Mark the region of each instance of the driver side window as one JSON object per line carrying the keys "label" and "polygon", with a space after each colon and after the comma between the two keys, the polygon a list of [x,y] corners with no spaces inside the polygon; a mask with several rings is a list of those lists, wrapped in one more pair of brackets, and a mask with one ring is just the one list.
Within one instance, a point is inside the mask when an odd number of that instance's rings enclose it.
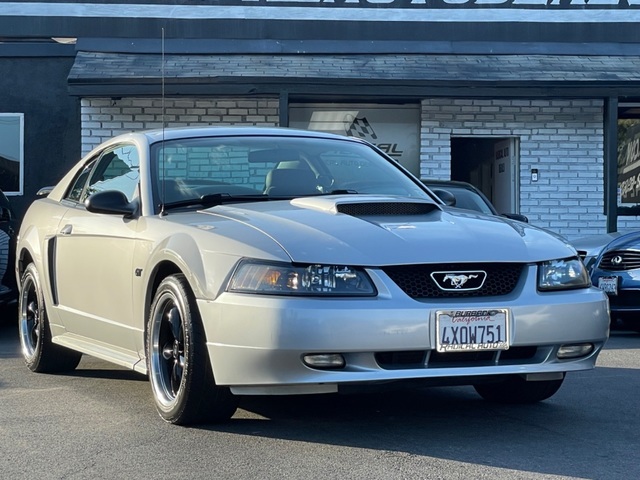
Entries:
{"label": "driver side window", "polygon": [[128,200],[131,201],[138,195],[139,169],[139,155],[134,145],[124,145],[104,153],[92,173],[87,187],[82,197],[82,202],[90,195],[94,193],[109,190],[113,190],[120,191],[125,194]]}

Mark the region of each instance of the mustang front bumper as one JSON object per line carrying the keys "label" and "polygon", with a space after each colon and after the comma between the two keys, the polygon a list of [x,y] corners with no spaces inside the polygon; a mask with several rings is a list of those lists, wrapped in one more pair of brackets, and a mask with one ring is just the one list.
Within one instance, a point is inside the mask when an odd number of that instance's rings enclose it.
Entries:
{"label": "mustang front bumper", "polygon": [[[498,297],[444,299],[421,301],[411,299],[385,279],[383,273],[375,279],[380,295],[373,298],[300,298],[224,293],[214,301],[198,300],[207,338],[208,351],[217,384],[230,386],[235,394],[283,394],[336,392],[339,386],[420,379],[449,380],[474,384],[473,378],[510,374],[545,374],[592,369],[608,336],[609,322],[608,304],[605,295],[597,288],[541,293],[529,287],[535,280],[535,274],[529,271],[527,281],[512,294]],[[505,309],[508,313],[508,349],[495,351],[436,352],[436,311]],[[342,368],[313,368],[304,362],[305,355],[338,354],[345,360]],[[562,346],[590,344],[594,347],[583,355],[570,358],[558,358],[558,351]]]}

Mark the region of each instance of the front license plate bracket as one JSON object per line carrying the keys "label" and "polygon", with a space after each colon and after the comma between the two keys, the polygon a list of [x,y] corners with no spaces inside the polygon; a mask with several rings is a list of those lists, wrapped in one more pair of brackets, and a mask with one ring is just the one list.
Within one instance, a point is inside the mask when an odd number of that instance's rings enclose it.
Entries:
{"label": "front license plate bracket", "polygon": [[509,327],[510,313],[508,309],[469,310],[442,310],[436,311],[436,348],[438,352],[466,351],[505,350],[509,349]]}
{"label": "front license plate bracket", "polygon": [[598,280],[598,287],[606,293],[610,295],[614,295],[614,296],[618,294],[619,278],[618,276],[611,276],[609,277],[600,277]]}

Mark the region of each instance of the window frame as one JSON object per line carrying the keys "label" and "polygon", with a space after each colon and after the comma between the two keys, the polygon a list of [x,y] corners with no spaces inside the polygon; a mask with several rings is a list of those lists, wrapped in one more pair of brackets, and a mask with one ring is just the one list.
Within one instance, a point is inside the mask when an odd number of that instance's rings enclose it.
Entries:
{"label": "window frame", "polygon": [[[100,169],[106,172],[105,160],[105,156],[121,148],[130,147],[137,151],[137,146],[133,143],[126,143],[126,142],[109,146],[88,159],[77,171],[73,179],[69,185],[62,200],[76,205],[80,205],[84,206],[84,202],[88,196],[87,191],[96,172]],[[78,199],[74,198],[70,198],[71,193],[82,175],[86,172],[87,168],[91,168],[90,169],[83,183],[81,192]],[[133,193],[131,200],[139,197],[139,184],[140,180],[138,180],[138,186]],[[140,152],[137,152],[138,158],[138,163],[140,160]]]}
{"label": "window frame", "polygon": [[[18,158],[17,160],[19,164],[18,173],[18,190],[3,190],[3,193],[7,196],[20,196],[24,194],[24,113],[4,113],[4,112],[0,114],[0,118],[7,117],[14,117],[18,118],[19,128],[18,143],[19,141],[18,150]],[[1,151],[0,155],[2,155]]]}

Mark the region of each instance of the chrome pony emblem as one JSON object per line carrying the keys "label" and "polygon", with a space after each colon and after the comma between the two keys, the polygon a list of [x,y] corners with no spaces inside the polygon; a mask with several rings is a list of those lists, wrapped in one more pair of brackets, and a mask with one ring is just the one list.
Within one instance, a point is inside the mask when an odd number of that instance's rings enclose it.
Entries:
{"label": "chrome pony emblem", "polygon": [[439,288],[444,291],[468,291],[481,289],[486,279],[487,274],[483,271],[462,271],[460,272],[435,272],[431,273],[431,277],[438,287]]}
{"label": "chrome pony emblem", "polygon": [[478,277],[478,275],[460,275],[446,274],[443,280],[445,282],[449,282],[457,289],[462,288],[467,281]]}

